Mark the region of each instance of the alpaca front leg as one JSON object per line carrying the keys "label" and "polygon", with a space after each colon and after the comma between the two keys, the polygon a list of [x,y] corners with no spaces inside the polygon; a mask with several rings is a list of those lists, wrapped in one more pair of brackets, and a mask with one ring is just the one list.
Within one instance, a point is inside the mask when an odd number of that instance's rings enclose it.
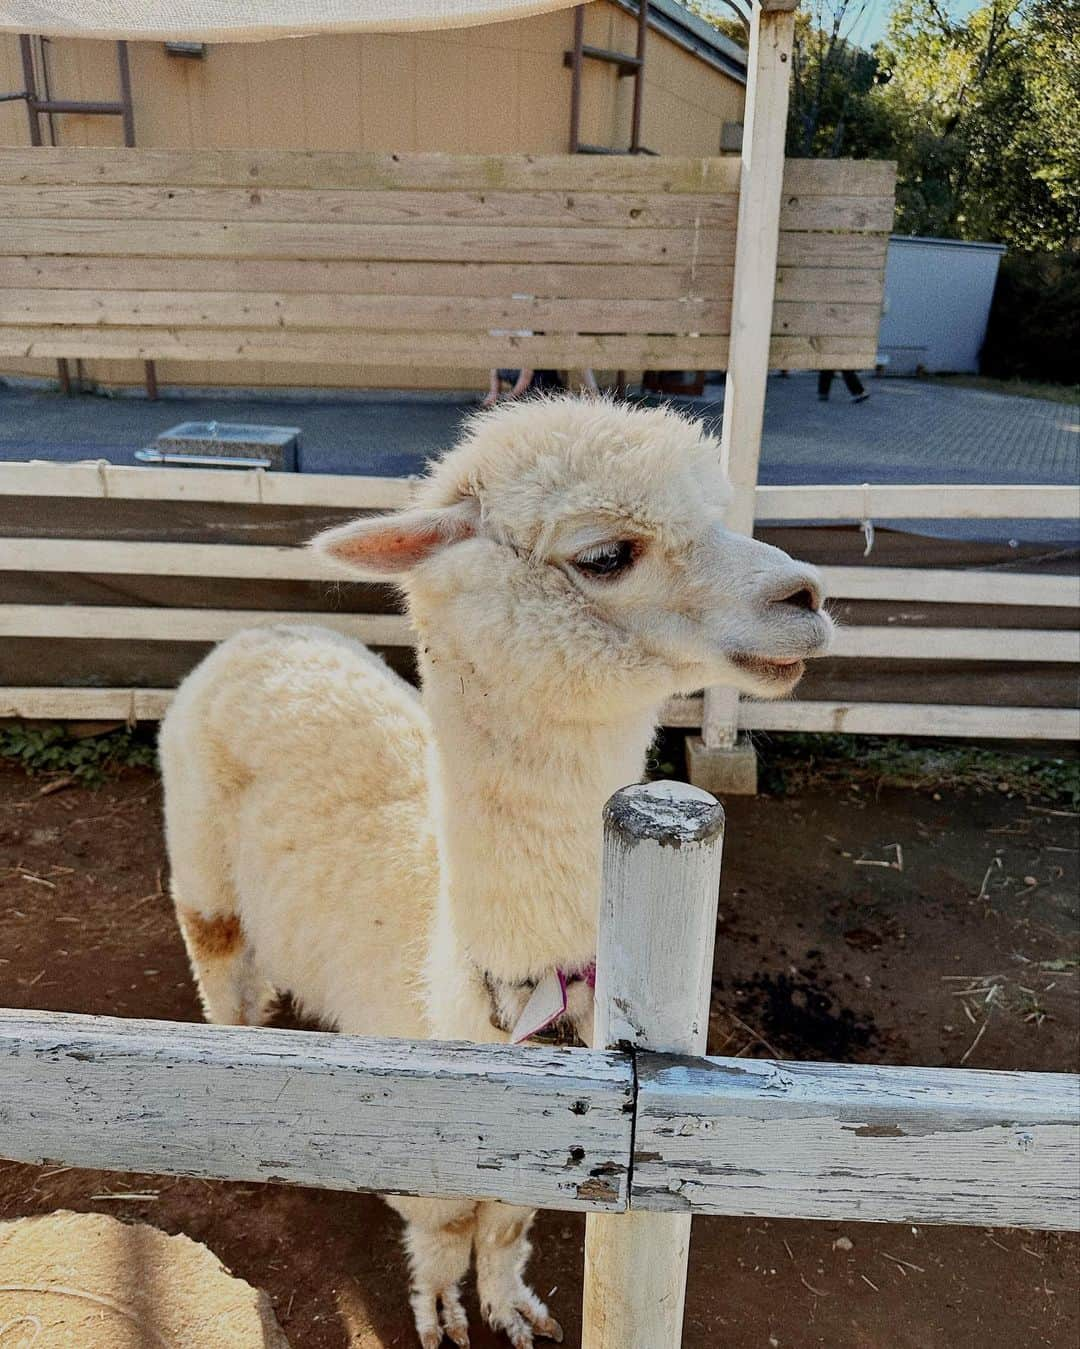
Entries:
{"label": "alpaca front leg", "polygon": [[207,1022],[215,1024],[259,1026],[263,1024],[274,991],[259,974],[252,951],[246,940],[239,918],[233,913],[219,913],[209,917],[195,909],[184,908],[178,901],[176,913]]}
{"label": "alpaca front leg", "polygon": [[559,1342],[563,1337],[562,1329],[541,1300],[524,1281],[524,1271],[531,1249],[527,1236],[535,1211],[494,1202],[483,1202],[478,1206],[476,1236],[477,1284],[482,1313],[492,1328],[504,1332],[515,1349],[533,1349],[535,1334]]}
{"label": "alpaca front leg", "polygon": [[392,1197],[387,1200],[406,1221],[404,1240],[411,1270],[410,1302],[422,1349],[438,1349],[445,1335],[453,1344],[465,1349],[469,1344],[468,1322],[460,1297],[460,1282],[468,1271],[475,1231],[477,1206],[474,1202],[400,1197]]}

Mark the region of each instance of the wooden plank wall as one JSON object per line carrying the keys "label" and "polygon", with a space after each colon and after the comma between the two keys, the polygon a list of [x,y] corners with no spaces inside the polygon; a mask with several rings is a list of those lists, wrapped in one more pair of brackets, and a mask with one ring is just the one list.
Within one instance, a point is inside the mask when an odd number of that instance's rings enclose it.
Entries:
{"label": "wooden plank wall", "polygon": [[[730,319],[738,161],[729,159],[526,157],[38,148],[0,152],[0,276],[0,358],[62,357],[387,364],[683,369],[724,367]],[[771,359],[786,368],[860,367],[874,362],[895,167],[881,162],[790,161],[786,175]]]}
{"label": "wooden plank wall", "polygon": [[[300,546],[319,530],[364,512],[406,503],[410,489],[406,480],[240,474],[206,471],[9,464],[0,472],[0,716],[159,716],[173,688],[218,639],[241,626],[304,617],[348,631],[377,646],[406,677],[413,672],[412,637],[391,586],[336,581]],[[759,507],[775,519],[757,535],[825,568],[834,611],[843,625],[834,655],[811,663],[795,703],[741,705],[747,727],[995,735],[1065,739],[1080,731],[1076,702],[1076,663],[1080,653],[1080,593],[1076,556],[1057,545],[962,542],[879,528],[869,560],[862,533],[850,523],[812,526],[778,520],[769,494],[785,493],[786,513],[799,519],[801,492],[813,506],[820,488],[759,488]],[[997,511],[1061,516],[1076,506],[1069,489],[996,487]],[[700,726],[701,699],[685,699],[668,706],[669,725]],[[973,489],[938,488],[938,508],[959,514]]]}
{"label": "wooden plank wall", "polygon": [[[390,34],[343,34],[247,44],[210,44],[199,61],[169,56],[160,42],[129,43],[138,146],[150,148],[264,148],[398,152],[558,154],[568,145],[570,74],[562,59],[572,40],[573,12],[564,10],[470,29]],[[717,152],[724,123],[742,121],[744,85],[654,29],[650,32],[645,84],[643,139],[650,150],[663,154],[709,155]],[[197,385],[482,388],[485,372],[475,368],[262,362],[164,361],[157,366],[160,382]],[[57,97],[113,99],[117,91],[115,50],[108,42],[61,37],[47,43],[49,83]],[[629,136],[631,85],[611,65],[588,61],[583,78],[582,131],[588,142],[624,147]],[[585,41],[598,47],[634,51],[636,19],[606,0],[586,5]],[[122,143],[119,119],[65,114],[52,119],[58,145],[114,146]],[[113,360],[85,362],[86,377],[108,383],[141,384],[143,372],[138,362]],[[0,145],[28,145],[26,113],[21,103],[0,103]],[[22,88],[18,39],[0,34],[0,92]],[[54,376],[52,361],[0,358],[4,372]]]}

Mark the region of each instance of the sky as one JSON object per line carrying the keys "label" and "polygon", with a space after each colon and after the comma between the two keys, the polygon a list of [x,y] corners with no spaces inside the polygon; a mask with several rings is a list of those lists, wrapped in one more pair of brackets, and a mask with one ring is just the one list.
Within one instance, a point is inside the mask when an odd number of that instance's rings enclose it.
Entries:
{"label": "sky", "polygon": [[[859,46],[869,48],[884,36],[889,13],[892,7],[892,0],[867,0],[865,12],[857,23],[849,27],[845,26],[844,34]],[[944,6],[953,17],[960,18],[977,7],[981,0],[946,0]],[[858,9],[858,0],[853,0],[852,9]]]}

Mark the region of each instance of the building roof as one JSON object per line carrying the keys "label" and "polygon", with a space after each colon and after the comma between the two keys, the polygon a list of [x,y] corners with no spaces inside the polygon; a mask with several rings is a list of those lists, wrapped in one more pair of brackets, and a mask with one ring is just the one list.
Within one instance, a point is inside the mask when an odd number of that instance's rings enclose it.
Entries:
{"label": "building roof", "polygon": [[[692,13],[676,0],[649,0],[650,26],[718,70],[745,85],[747,75],[747,53],[744,48]],[[638,12],[637,0],[613,0],[619,7],[636,16]]]}

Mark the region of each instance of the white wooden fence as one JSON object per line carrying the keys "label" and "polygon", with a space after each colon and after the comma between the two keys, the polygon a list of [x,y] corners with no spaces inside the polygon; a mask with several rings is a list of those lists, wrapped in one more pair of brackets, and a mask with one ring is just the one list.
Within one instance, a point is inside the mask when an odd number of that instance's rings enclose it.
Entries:
{"label": "white wooden fence", "polygon": [[448,1197],[471,1196],[587,1213],[584,1349],[674,1349],[680,1339],[690,1225],[693,1215],[724,1214],[1077,1229],[1080,1225],[1080,1079],[1073,1075],[812,1064],[703,1057],[724,815],[713,797],[681,783],[658,783],[624,789],[607,806],[596,994],[598,1050],[375,1040],[308,1032],[204,1026],[16,1011],[0,1012],[0,1157],[18,1161]]}
{"label": "white wooden fence", "polygon": [[[122,508],[148,502],[186,512],[185,524],[194,528],[200,512],[227,509],[249,512],[234,530],[245,538],[266,537],[261,521],[275,512],[385,510],[406,504],[413,489],[406,479],[118,467],[99,463],[0,463],[0,504],[6,500],[12,522],[37,514],[41,523],[0,532],[0,573],[30,575],[46,578],[93,577],[125,599],[123,579],[205,578],[212,586],[232,581],[283,583],[337,581],[316,558],[298,547],[259,543],[178,542],[121,536],[148,531],[124,523]],[[108,684],[94,664],[103,643],[212,643],[245,626],[309,620],[344,630],[378,647],[408,646],[413,640],[406,617],[394,612],[349,612],[331,607],[343,593],[337,585],[301,609],[215,607],[210,587],[198,596],[198,607],[151,597],[129,603],[79,603],[50,591],[47,602],[9,603],[0,608],[0,638],[84,642],[85,659],[62,647],[67,686],[28,686],[6,677],[0,686],[0,717],[159,718],[172,695],[171,687]],[[992,621],[1003,606],[1049,611],[1080,607],[1080,580],[1073,576],[862,566],[824,567],[827,590],[834,598],[977,605],[991,621],[979,627],[931,627],[885,624],[841,628],[834,653],[840,660],[878,658],[1074,666],[1080,658],[1080,633],[1059,628],[1007,628]],[[834,731],[1068,739],[1080,734],[1080,713],[1073,707],[947,705],[920,702],[724,701],[712,691],[704,697],[672,700],[663,718],[669,725],[704,729],[706,743],[723,743],[733,714],[739,729]],[[936,518],[1076,518],[1080,513],[1080,488],[1021,485],[982,487],[826,486],[758,487],[753,495],[756,518],[785,523]],[[96,500],[109,519],[87,537],[48,537],[56,508]],[[199,537],[217,537],[222,526],[209,519]]]}

